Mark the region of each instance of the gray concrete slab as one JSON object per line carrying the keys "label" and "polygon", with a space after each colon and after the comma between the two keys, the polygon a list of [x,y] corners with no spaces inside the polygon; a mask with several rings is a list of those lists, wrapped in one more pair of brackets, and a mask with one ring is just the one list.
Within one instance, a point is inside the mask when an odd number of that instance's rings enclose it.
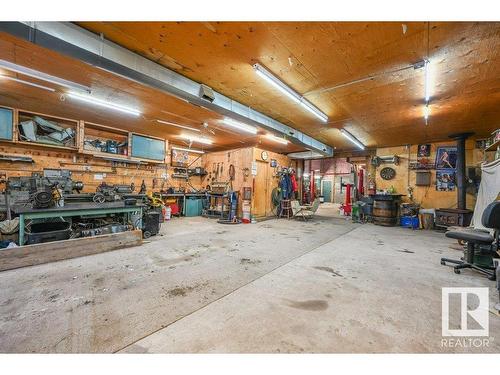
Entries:
{"label": "gray concrete slab", "polygon": [[[451,269],[440,265],[441,256],[460,257],[460,252],[451,248],[456,246],[441,233],[364,225],[303,255],[152,335],[126,348],[123,352],[157,353],[200,352],[318,352],[329,353],[361,352],[365,353],[384,352],[500,352],[500,318],[490,313],[490,336],[487,346],[468,348],[460,346],[451,348],[442,346],[441,325],[441,287],[489,287],[492,307],[498,295],[492,282],[476,273],[466,271],[456,276]],[[452,319],[459,315],[458,304],[452,306]]]}
{"label": "gray concrete slab", "polygon": [[500,328],[498,316],[490,315],[490,347],[474,348],[441,348],[441,286],[486,286],[490,288],[491,306],[495,301],[494,283],[468,270],[458,276],[438,262],[441,256],[460,257],[456,242],[447,239],[441,233],[353,224],[336,216],[335,208],[323,204],[316,219],[307,223],[284,220],[271,220],[252,225],[227,226],[202,218],[185,218],[171,221],[163,226],[162,234],[143,246],[0,273],[0,352],[328,352],[458,352],[465,351],[500,352],[498,337]]}
{"label": "gray concrete slab", "polygon": [[317,247],[352,230],[356,225],[333,217],[331,208],[323,207],[314,221],[305,223],[292,220],[270,220],[256,224],[231,226],[219,224],[212,220],[197,217],[177,219],[163,225],[162,234],[143,246],[4,272],[0,272],[0,352],[112,352],[117,351],[188,315]]}

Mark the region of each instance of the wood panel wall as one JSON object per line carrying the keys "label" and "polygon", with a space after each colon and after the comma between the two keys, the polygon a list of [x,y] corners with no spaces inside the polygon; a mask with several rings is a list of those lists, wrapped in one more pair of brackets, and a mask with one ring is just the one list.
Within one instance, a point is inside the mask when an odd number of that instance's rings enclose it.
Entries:
{"label": "wood panel wall", "polygon": [[[265,150],[267,151],[268,155],[268,160],[264,163],[259,163],[259,168],[263,165],[265,166],[265,170],[264,168],[257,169],[257,173],[263,173],[267,176],[266,180],[267,186],[265,190],[266,191],[264,199],[266,200],[266,209],[265,216],[270,216],[274,215],[272,203],[272,193],[273,189],[277,187],[279,183],[279,178],[277,175],[278,168],[281,169],[281,167],[296,167],[295,163],[289,158],[285,155],[272,152]],[[262,153],[264,150],[260,148],[253,148],[253,160],[262,160]],[[273,168],[270,163],[273,159],[277,161],[277,167]],[[256,197],[257,199],[263,197]]]}
{"label": "wood panel wall", "polygon": [[[83,192],[94,192],[99,184],[103,181],[109,184],[127,184],[134,183],[138,192],[143,179],[145,181],[148,192],[156,191],[170,187],[191,189],[185,180],[171,178],[174,169],[170,166],[170,154],[167,159],[168,164],[135,165],[131,164],[117,163],[87,155],[79,154],[75,151],[51,149],[40,146],[23,145],[6,142],[0,142],[0,154],[7,155],[28,156],[33,158],[34,163],[14,162],[0,160],[0,174],[4,174],[8,177],[23,176],[28,176],[35,172],[41,172],[45,169],[67,169],[71,171],[73,180],[80,180],[85,184]],[[198,190],[202,185],[199,177],[192,177],[190,183]],[[190,162],[194,161],[198,155],[190,154]],[[201,159],[194,162],[193,166],[201,166]]]}
{"label": "wood panel wall", "polygon": [[[436,170],[431,170],[431,186],[415,186],[416,178],[416,172],[413,170],[408,170],[408,157],[412,160],[417,160],[417,151],[418,145],[410,145],[408,151],[407,146],[383,148],[378,148],[376,152],[376,156],[385,156],[398,155],[402,161],[397,167],[393,164],[383,164],[376,169],[375,179],[377,189],[386,189],[394,185],[397,193],[405,195],[404,201],[409,201],[407,194],[407,190],[408,186],[412,186],[414,190],[413,194],[415,202],[420,203],[423,208],[457,208],[457,191],[444,192],[440,191],[436,191]],[[475,144],[473,140],[466,140],[466,166],[479,166],[482,159],[482,155],[481,151],[474,148]],[[385,166],[393,167],[396,171],[396,176],[393,180],[385,181],[380,176],[380,170]],[[454,141],[446,142],[432,143],[430,161],[434,162],[438,146],[455,146]],[[467,193],[467,208],[473,209],[475,204],[475,196]]]}
{"label": "wood panel wall", "polygon": [[[191,177],[189,183],[183,179],[171,178],[174,171],[171,165],[171,152],[167,156],[167,164],[135,165],[113,162],[88,155],[83,155],[71,150],[48,149],[42,146],[35,146],[16,144],[9,142],[0,142],[0,155],[28,156],[33,158],[34,163],[14,162],[0,160],[0,174],[5,174],[7,178],[19,176],[29,176],[34,172],[41,172],[45,169],[67,169],[72,171],[72,178],[83,182],[85,186],[83,192],[94,192],[99,184],[103,181],[109,184],[127,184],[134,183],[138,192],[144,179],[148,193],[171,187],[178,189],[190,191],[204,188],[211,183],[211,174],[203,177],[195,176]],[[272,190],[278,186],[279,180],[276,174],[279,167],[295,167],[295,162],[291,161],[286,155],[268,151],[268,160],[264,162],[261,155],[264,150],[260,148],[250,147],[238,149],[209,153],[203,155],[189,154],[189,161],[191,168],[199,166],[204,167],[208,172],[212,172],[214,163],[224,166],[218,181],[229,181],[229,167],[231,163],[235,168],[235,177],[232,188],[240,193],[239,210],[241,216],[241,203],[243,195],[243,188],[248,187],[255,191],[254,177],[251,173],[253,161],[261,161],[256,173],[265,174],[266,191],[265,196],[258,196],[252,195],[252,206],[256,199],[263,199],[267,202],[265,216],[273,216],[271,197]],[[277,161],[278,168],[271,167],[270,163],[273,159]]]}
{"label": "wood panel wall", "polygon": [[[257,173],[267,176],[264,180],[267,185],[264,196],[254,194],[256,189],[254,176],[251,173],[253,161],[262,161],[262,153],[263,149],[254,147],[249,147],[225,151],[208,153],[203,156],[202,164],[208,172],[212,172],[215,164],[223,165],[223,171],[217,180],[222,181],[229,181],[229,165],[234,165],[235,169],[235,177],[232,188],[240,193],[239,206],[238,211],[241,216],[242,199],[244,187],[252,188],[252,212],[255,212],[255,203],[256,199],[264,199],[266,202],[265,216],[273,216],[271,200],[271,195],[272,191],[278,184],[279,179],[275,177],[277,169],[270,166],[270,162],[272,159],[276,160],[279,167],[287,167],[292,164],[291,160],[285,155],[265,150],[268,152],[268,160],[258,165]],[[211,183],[209,180],[210,176],[206,176],[203,182],[204,186]],[[248,171],[248,177],[245,177],[245,171]]]}

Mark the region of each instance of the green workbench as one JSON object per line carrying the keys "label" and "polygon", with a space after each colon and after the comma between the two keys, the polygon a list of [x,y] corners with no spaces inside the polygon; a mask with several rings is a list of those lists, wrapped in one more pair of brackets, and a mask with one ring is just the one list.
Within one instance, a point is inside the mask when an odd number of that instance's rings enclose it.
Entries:
{"label": "green workbench", "polygon": [[23,246],[25,238],[25,221],[32,219],[44,219],[60,217],[88,217],[98,215],[102,215],[120,213],[127,214],[129,219],[135,214],[138,218],[133,224],[135,228],[142,229],[142,205],[126,206],[122,200],[115,202],[105,202],[101,204],[91,203],[78,203],[68,204],[63,207],[55,207],[43,209],[35,209],[25,206],[16,206],[12,207],[12,211],[19,216],[19,244]]}

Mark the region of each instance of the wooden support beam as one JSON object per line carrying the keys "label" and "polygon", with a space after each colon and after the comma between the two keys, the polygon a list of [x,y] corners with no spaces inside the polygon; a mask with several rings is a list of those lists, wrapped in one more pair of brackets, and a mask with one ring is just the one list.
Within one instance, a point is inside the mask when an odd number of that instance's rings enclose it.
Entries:
{"label": "wooden support beam", "polygon": [[73,239],[23,246],[15,248],[0,250],[0,271],[2,271],[52,262],[67,259],[96,254],[113,250],[136,246],[142,244],[142,230],[135,230],[126,232],[103,235],[99,236]]}

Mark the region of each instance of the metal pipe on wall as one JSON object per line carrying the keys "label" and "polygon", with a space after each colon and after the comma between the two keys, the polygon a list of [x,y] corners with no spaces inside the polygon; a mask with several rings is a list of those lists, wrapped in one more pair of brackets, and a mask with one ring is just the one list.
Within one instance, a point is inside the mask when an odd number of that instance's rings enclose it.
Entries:
{"label": "metal pipe on wall", "polygon": [[457,194],[457,208],[459,209],[466,210],[466,156],[465,143],[466,139],[474,133],[460,133],[451,135],[449,137],[456,140],[457,144],[456,176]]}

